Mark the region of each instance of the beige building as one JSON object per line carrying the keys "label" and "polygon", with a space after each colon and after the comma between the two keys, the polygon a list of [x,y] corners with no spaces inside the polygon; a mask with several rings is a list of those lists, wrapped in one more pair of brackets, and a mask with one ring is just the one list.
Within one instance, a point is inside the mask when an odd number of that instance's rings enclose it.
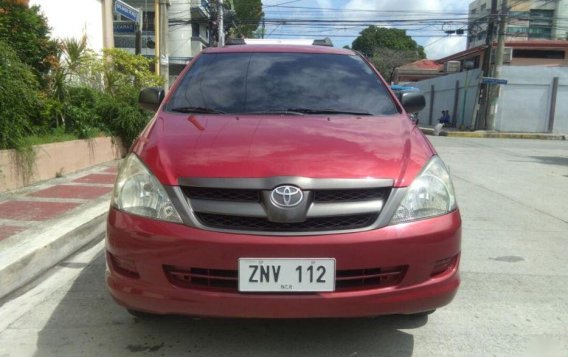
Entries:
{"label": "beige building", "polygon": [[[568,0],[558,0],[554,1],[546,0],[509,0],[509,19],[507,29],[507,41],[546,40],[564,40],[568,39]],[[491,0],[475,0],[469,4],[469,16],[470,22],[468,32],[468,48],[474,48],[485,44],[487,35],[487,25],[490,14],[491,6]],[[498,0],[498,12],[500,12],[501,6],[501,0]]]}

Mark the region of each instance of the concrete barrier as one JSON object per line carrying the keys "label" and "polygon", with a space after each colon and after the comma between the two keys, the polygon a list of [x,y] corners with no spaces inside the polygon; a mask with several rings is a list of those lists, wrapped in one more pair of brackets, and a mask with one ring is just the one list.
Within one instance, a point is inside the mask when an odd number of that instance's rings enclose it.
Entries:
{"label": "concrete barrier", "polygon": [[91,166],[121,158],[126,151],[119,139],[108,137],[99,137],[85,140],[78,140],[34,146],[32,156],[16,152],[15,150],[0,150],[0,192],[16,189],[35,183],[78,171]]}

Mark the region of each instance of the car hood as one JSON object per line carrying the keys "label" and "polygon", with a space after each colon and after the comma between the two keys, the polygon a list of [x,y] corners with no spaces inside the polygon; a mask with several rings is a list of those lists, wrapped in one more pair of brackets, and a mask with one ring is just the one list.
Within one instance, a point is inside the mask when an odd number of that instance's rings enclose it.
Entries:
{"label": "car hood", "polygon": [[408,186],[434,152],[432,147],[415,125],[402,115],[390,116],[354,116],[272,115],[268,116],[256,115],[240,116],[218,115],[184,115],[161,112],[133,146],[133,151],[139,156],[162,183],[168,185],[178,185],[178,178],[199,177],[209,177],[226,178],[230,177],[251,178],[279,176],[294,176],[316,178],[384,178],[393,179],[396,186]]}

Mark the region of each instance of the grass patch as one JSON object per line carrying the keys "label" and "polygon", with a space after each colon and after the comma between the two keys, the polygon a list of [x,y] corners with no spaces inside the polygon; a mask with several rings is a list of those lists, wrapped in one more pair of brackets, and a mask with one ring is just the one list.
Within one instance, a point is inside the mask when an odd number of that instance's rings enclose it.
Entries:
{"label": "grass patch", "polygon": [[67,141],[78,140],[79,139],[78,135],[70,133],[49,133],[51,134],[27,136],[24,140],[26,146],[40,145],[45,144],[61,142]]}
{"label": "grass patch", "polygon": [[94,129],[89,132],[86,138],[81,136],[76,133],[71,133],[65,132],[61,129],[57,129],[52,132],[39,135],[34,135],[28,136],[23,139],[24,143],[24,146],[30,146],[39,145],[62,142],[75,140],[79,140],[105,136],[105,134],[99,130]]}

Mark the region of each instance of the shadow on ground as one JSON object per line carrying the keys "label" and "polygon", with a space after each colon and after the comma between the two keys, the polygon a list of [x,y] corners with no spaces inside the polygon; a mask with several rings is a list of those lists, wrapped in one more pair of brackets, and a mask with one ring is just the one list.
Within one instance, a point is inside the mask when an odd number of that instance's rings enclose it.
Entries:
{"label": "shadow on ground", "polygon": [[531,158],[536,160],[543,164],[552,165],[564,166],[568,166],[568,157],[552,156],[532,156]]}
{"label": "shadow on ground", "polygon": [[61,291],[63,298],[51,314],[48,322],[39,334],[36,356],[123,356],[127,355],[146,356],[180,356],[184,355],[215,356],[325,356],[411,356],[414,348],[413,336],[399,330],[417,328],[427,323],[427,317],[391,316],[369,319],[289,320],[195,319],[176,316],[170,316],[147,320],[141,320],[130,315],[112,301],[107,292],[103,281],[104,267],[104,255],[100,254],[94,262],[85,269],[69,291]]}

